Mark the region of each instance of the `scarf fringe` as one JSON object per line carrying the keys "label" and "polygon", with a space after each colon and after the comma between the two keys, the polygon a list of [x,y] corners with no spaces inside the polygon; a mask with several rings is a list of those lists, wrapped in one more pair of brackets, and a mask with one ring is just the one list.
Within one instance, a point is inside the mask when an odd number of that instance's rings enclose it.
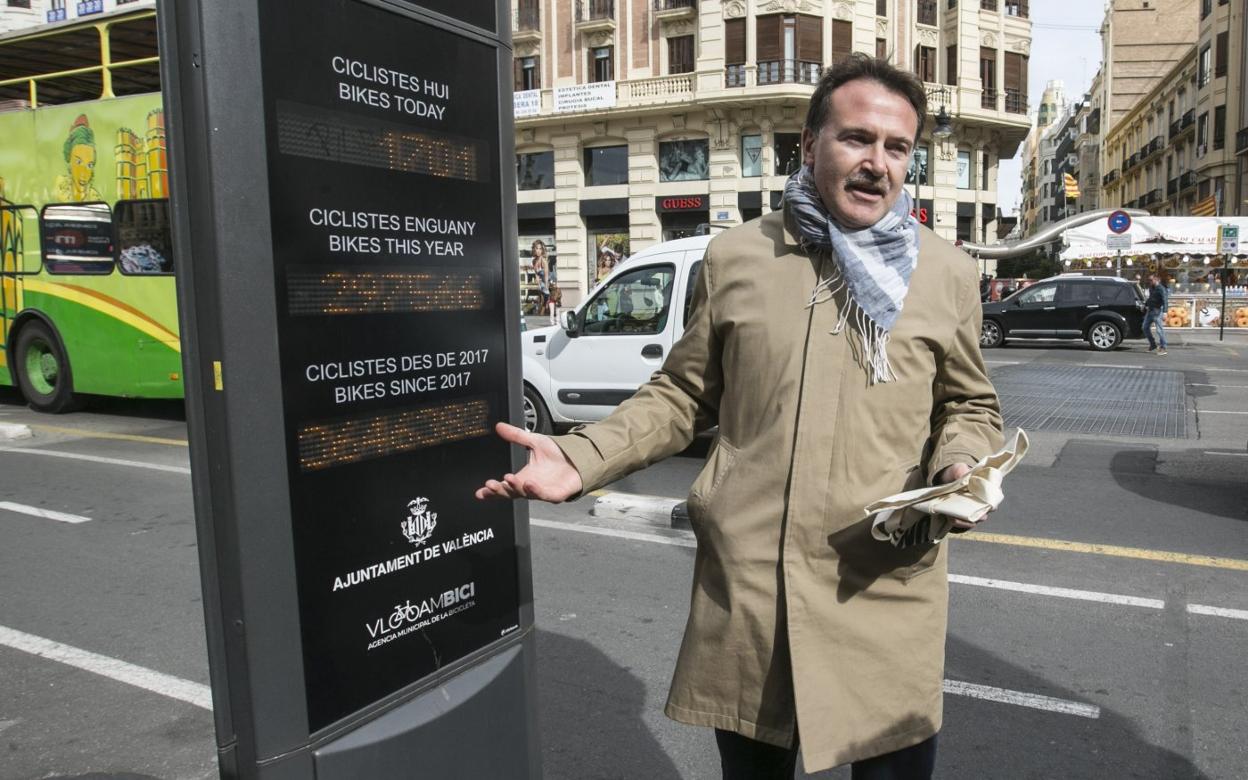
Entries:
{"label": "scarf fringe", "polygon": [[[841,301],[837,324],[829,334],[837,335],[843,332],[851,316],[854,320],[854,330],[861,343],[861,361],[868,372],[870,385],[885,383],[897,380],[886,351],[891,337],[889,332],[873,322],[869,316],[850,295],[844,294]],[[810,308],[834,299],[843,291],[847,293],[847,284],[837,264],[832,262],[833,273],[820,280],[812,292],[806,308]]]}

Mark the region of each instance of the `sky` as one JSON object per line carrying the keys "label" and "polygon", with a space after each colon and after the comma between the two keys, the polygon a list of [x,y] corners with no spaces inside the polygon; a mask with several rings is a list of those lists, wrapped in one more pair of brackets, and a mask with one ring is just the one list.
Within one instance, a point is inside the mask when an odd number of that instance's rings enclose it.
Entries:
{"label": "sky", "polygon": [[[1078,97],[1088,90],[1101,62],[1101,40],[1098,31],[1105,14],[1104,0],[1034,0],[1030,4],[1030,12],[1033,23],[1029,68],[1028,100],[1034,123],[1034,112],[1047,82],[1051,80],[1062,80],[1067,100]],[[1003,214],[1014,213],[1021,202],[1021,167],[1024,147],[1021,143],[1015,159],[1001,161],[998,182],[998,202]]]}

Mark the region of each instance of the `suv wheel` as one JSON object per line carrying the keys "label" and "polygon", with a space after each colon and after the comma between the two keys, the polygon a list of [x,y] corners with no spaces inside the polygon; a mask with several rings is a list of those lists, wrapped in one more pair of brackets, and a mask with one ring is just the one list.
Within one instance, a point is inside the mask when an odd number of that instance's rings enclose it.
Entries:
{"label": "suv wheel", "polygon": [[1002,327],[997,321],[989,319],[984,319],[981,327],[980,346],[984,348],[992,348],[1000,346],[1004,342],[1004,337]]}
{"label": "suv wheel", "polygon": [[1099,351],[1110,351],[1117,347],[1123,338],[1120,328],[1116,324],[1106,321],[1101,321],[1092,325],[1087,334],[1087,339],[1092,348]]}

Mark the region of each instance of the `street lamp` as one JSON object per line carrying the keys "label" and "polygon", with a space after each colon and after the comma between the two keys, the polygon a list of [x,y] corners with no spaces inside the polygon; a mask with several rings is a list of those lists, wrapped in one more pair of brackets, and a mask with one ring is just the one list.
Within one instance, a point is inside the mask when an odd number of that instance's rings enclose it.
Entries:
{"label": "street lamp", "polygon": [[936,123],[932,131],[932,136],[934,139],[943,140],[951,136],[953,133],[952,123],[944,105],[941,106],[936,116]]}
{"label": "street lamp", "polygon": [[[944,103],[950,95],[945,88],[928,91],[928,98],[936,97],[942,101],[938,112],[935,118],[935,125],[930,133],[934,142],[945,140],[953,134],[952,122]],[[921,197],[920,193],[921,179],[920,171],[916,170],[915,175],[915,202],[916,214],[921,211]],[[931,169],[932,161],[935,157],[935,150],[934,145],[928,152],[928,158],[925,162],[924,174]],[[929,228],[934,222],[934,213],[929,215]]]}

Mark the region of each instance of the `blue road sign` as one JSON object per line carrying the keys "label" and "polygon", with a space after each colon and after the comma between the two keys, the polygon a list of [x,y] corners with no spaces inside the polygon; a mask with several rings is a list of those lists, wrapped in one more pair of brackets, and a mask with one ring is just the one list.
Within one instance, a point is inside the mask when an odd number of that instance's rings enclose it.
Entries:
{"label": "blue road sign", "polygon": [[1116,234],[1121,234],[1126,232],[1130,228],[1132,220],[1129,214],[1122,210],[1116,210],[1108,218],[1108,226],[1109,230]]}

